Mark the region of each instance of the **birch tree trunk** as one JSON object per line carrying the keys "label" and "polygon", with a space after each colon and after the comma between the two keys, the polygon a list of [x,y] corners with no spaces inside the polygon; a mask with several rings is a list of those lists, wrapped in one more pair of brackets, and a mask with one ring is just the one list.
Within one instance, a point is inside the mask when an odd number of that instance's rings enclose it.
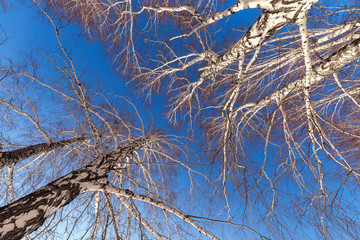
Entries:
{"label": "birch tree trunk", "polygon": [[11,151],[5,152],[0,153],[0,169],[10,166],[28,158],[39,154],[49,152],[63,147],[67,145],[71,145],[75,143],[80,143],[86,141],[84,140],[92,139],[89,137],[77,137],[79,138],[74,138],[58,141],[57,142],[43,143],[38,144],[29,146],[23,148],[17,149]]}
{"label": "birch tree trunk", "polygon": [[[70,173],[61,178],[54,181],[28,195],[17,200],[8,205],[4,206],[0,208],[0,239],[21,239],[26,235],[31,233],[43,225],[45,221],[55,213],[59,209],[65,206],[74,200],[78,196],[86,190],[84,184],[88,181],[95,181],[100,180],[98,174],[93,172],[87,167],[82,168],[84,169],[77,170]],[[101,177],[106,179],[106,175]]]}
{"label": "birch tree trunk", "polygon": [[59,209],[65,206],[74,200],[79,195],[89,190],[94,190],[98,187],[107,183],[107,175],[116,165],[135,151],[137,151],[142,148],[147,141],[142,139],[130,143],[114,153],[99,157],[90,164],[78,170],[73,171],[66,175],[52,182],[28,195],[0,208],[0,239],[20,239],[27,234],[29,234],[41,227],[47,219]]}
{"label": "birch tree trunk", "polygon": [[[53,213],[70,202],[76,203],[80,194],[86,191],[95,191],[95,200],[84,208],[82,199],[77,205],[83,212],[73,217],[74,230],[79,221],[94,212],[93,221],[86,228],[83,238],[141,239],[206,238],[217,239],[218,224],[224,224],[224,232],[233,231],[233,238],[277,238],[312,239],[360,238],[359,207],[357,203],[360,174],[359,156],[360,86],[359,82],[360,34],[360,1],[279,0],[183,1],[135,0],[127,1],[33,0],[34,7],[49,23],[58,45],[57,53],[37,55],[34,59],[48,60],[47,70],[57,76],[52,80],[27,61],[22,65],[10,61],[0,68],[0,112],[4,112],[3,124],[12,119],[26,121],[26,129],[15,123],[16,130],[47,142],[10,151],[15,145],[5,130],[0,144],[5,150],[0,156],[0,182],[6,195],[5,202],[10,204],[1,208],[0,216],[4,237],[15,238],[37,229]],[[173,135],[163,135],[153,130],[151,123],[141,120],[142,112],[126,99],[86,87],[93,76],[76,65],[84,59],[70,53],[71,45],[65,44],[73,31],[78,31],[75,40],[84,35],[102,41],[116,71],[124,73],[133,88],[150,99],[155,91],[166,99],[165,119],[170,124],[165,126]],[[50,125],[40,111],[48,99],[34,100],[33,85],[55,95],[60,127],[54,129],[55,115],[50,117]],[[16,201],[18,186],[38,187],[41,173],[49,179],[59,179]],[[186,136],[202,143],[199,148],[179,137],[173,125],[188,128]],[[196,157],[186,148],[191,148],[201,156],[200,161],[193,161]],[[125,101],[134,114],[123,114]],[[15,178],[24,172],[29,183]],[[138,144],[132,141],[141,138],[152,139]],[[73,23],[82,28],[67,30]],[[182,199],[185,203],[186,211],[179,207]],[[165,115],[157,114],[154,122]],[[37,157],[50,151],[52,155]],[[93,136],[88,138],[67,136]],[[71,230],[66,237],[74,236]]]}

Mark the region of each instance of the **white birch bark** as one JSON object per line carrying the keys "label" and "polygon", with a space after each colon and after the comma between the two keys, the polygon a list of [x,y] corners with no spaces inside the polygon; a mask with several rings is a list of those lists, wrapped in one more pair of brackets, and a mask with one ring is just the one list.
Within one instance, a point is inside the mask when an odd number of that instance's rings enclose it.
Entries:
{"label": "white birch bark", "polygon": [[29,234],[38,229],[45,221],[48,218],[58,210],[68,204],[81,194],[89,190],[96,190],[90,188],[93,186],[101,186],[107,182],[107,178],[106,174],[114,169],[118,162],[133,153],[132,152],[137,151],[146,144],[147,140],[141,139],[128,144],[117,151],[109,155],[101,156],[96,159],[89,165],[74,171],[52,182],[28,195],[0,208],[0,239],[20,239],[27,234]]}

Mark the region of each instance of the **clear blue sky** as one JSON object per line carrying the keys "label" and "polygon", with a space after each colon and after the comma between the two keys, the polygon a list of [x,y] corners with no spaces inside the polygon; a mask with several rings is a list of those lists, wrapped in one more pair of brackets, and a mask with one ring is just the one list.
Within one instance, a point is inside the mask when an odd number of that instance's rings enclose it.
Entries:
{"label": "clear blue sky", "polygon": [[[143,104],[142,99],[128,87],[122,79],[121,75],[114,72],[111,67],[111,61],[105,56],[106,50],[97,41],[86,41],[80,38],[75,41],[73,39],[62,36],[74,59],[77,66],[87,69],[95,77],[89,81],[95,82],[98,77],[106,92],[110,93],[114,93],[131,98],[139,109],[141,114],[148,123],[152,123],[159,127],[166,127],[164,117],[164,106],[166,101],[161,97],[154,97],[151,105]],[[58,48],[54,33],[54,29],[41,18],[34,11],[23,7],[15,9],[10,9],[6,12],[0,14],[0,39],[9,37],[4,45],[0,45],[0,58],[3,63],[9,60],[7,58],[16,59],[21,49],[29,50],[29,46],[38,46],[49,51]],[[261,11],[259,10],[247,10],[231,18],[236,18],[237,27],[241,25],[245,29],[253,23]],[[262,154],[256,153],[249,157],[262,159]],[[68,33],[76,34],[77,30],[74,28],[67,28]],[[240,34],[238,31],[233,34]],[[168,128],[169,132],[173,130]],[[231,237],[227,236],[228,240]]]}
{"label": "clear blue sky", "polygon": [[[106,50],[97,41],[89,41],[79,38],[73,39],[63,35],[61,37],[66,44],[66,48],[71,54],[71,56],[79,68],[86,68],[90,74],[96,76],[89,81],[95,82],[97,77],[107,93],[113,93],[128,97],[134,102],[139,109],[142,116],[148,124],[151,123],[158,127],[162,127],[166,126],[164,117],[164,113],[166,100],[159,96],[153,96],[151,105],[143,104],[142,98],[132,91],[121,78],[121,75],[114,72],[111,67],[111,61],[105,56]],[[55,36],[53,27],[31,9],[24,7],[18,6],[15,8],[9,8],[7,11],[0,14],[0,23],[2,31],[0,29],[0,39],[7,38],[6,44],[0,45],[0,58],[3,64],[10,59],[14,61],[22,54],[30,49],[35,46],[44,51],[55,52],[59,51]],[[243,25],[244,30],[254,22],[261,11],[259,10],[247,10],[242,13],[236,15],[237,19],[237,26]],[[76,34],[78,29],[67,27],[65,33]],[[193,208],[200,205],[201,206],[206,203],[196,203],[192,206],[180,206],[183,210],[187,207]],[[232,233],[225,233],[224,238],[230,239]],[[226,219],[226,210],[222,214]],[[186,177],[186,173],[178,175]],[[260,157],[255,154],[251,157]],[[232,34],[240,34],[242,33],[236,32]],[[182,133],[187,133],[185,129]],[[173,130],[167,128],[170,132]]]}
{"label": "clear blue sky", "polygon": [[[61,38],[79,70],[86,69],[87,73],[92,76],[92,79],[86,79],[90,82],[100,82],[105,91],[110,94],[117,94],[129,98],[138,108],[147,122],[159,127],[164,126],[166,122],[163,116],[161,117],[164,110],[165,99],[160,96],[154,96],[152,104],[144,104],[142,97],[137,94],[126,85],[126,81],[121,78],[124,76],[112,70],[112,62],[106,55],[106,49],[97,41],[87,41],[83,38],[75,38],[62,35]],[[16,8],[9,7],[7,11],[0,14],[0,40],[7,38],[6,43],[0,46],[0,59],[4,64],[10,59],[13,61],[35,46],[43,51],[54,52],[59,51],[59,49],[55,36],[53,27],[32,9],[16,5]],[[70,26],[65,29],[65,33],[77,35],[78,31],[76,28]]]}

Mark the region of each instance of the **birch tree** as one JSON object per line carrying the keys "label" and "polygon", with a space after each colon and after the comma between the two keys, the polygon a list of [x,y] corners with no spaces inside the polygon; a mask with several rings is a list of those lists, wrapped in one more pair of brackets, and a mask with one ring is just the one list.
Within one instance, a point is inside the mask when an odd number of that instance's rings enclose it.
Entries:
{"label": "birch tree", "polygon": [[[130,83],[138,88],[149,100],[155,93],[165,93],[168,98],[167,120],[170,124],[187,126],[189,136],[194,137],[201,133],[207,163],[211,163],[213,180],[216,190],[213,198],[221,199],[215,203],[219,210],[214,216],[203,220],[253,234],[253,238],[271,237],[275,239],[304,238],[317,238],[334,239],[346,236],[353,239],[359,238],[357,214],[359,210],[357,190],[359,186],[359,111],[360,103],[358,71],[360,53],[359,16],[359,2],[353,1],[285,0],[193,1],[93,1],[71,0],[57,1],[33,1],[46,12],[54,15],[57,22],[77,24],[90,38],[102,40],[107,46],[115,69],[130,77]],[[246,21],[242,21],[249,9],[258,9],[258,17],[247,29],[242,26]]]}
{"label": "birch tree", "polygon": [[187,158],[187,149],[183,138],[164,134],[152,128],[150,123],[144,122],[137,108],[128,98],[109,94],[96,89],[92,86],[95,81],[90,73],[86,73],[79,67],[63,41],[65,37],[63,30],[40,4],[36,8],[48,22],[57,40],[58,52],[49,52],[42,49],[31,49],[24,59],[3,59],[0,69],[1,79],[0,109],[4,116],[1,120],[0,182],[1,186],[0,229],[0,239],[133,239],[169,239],[185,237],[219,239],[194,215],[195,211],[188,212],[190,205],[180,205],[183,201],[175,196],[175,191],[179,195],[184,196],[176,186],[177,174],[186,174],[182,181],[192,182],[192,189],[196,189],[197,181],[206,181],[206,175],[198,171],[196,165]]}

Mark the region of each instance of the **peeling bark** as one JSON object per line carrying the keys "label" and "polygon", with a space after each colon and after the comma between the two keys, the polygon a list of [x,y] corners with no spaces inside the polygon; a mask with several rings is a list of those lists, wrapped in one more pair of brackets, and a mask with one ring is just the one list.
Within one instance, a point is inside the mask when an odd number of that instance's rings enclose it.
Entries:
{"label": "peeling bark", "polygon": [[342,48],[338,51],[327,58],[324,61],[319,67],[317,67],[315,71],[319,74],[324,76],[333,74],[339,70],[344,66],[360,57],[360,38],[353,41]]}

